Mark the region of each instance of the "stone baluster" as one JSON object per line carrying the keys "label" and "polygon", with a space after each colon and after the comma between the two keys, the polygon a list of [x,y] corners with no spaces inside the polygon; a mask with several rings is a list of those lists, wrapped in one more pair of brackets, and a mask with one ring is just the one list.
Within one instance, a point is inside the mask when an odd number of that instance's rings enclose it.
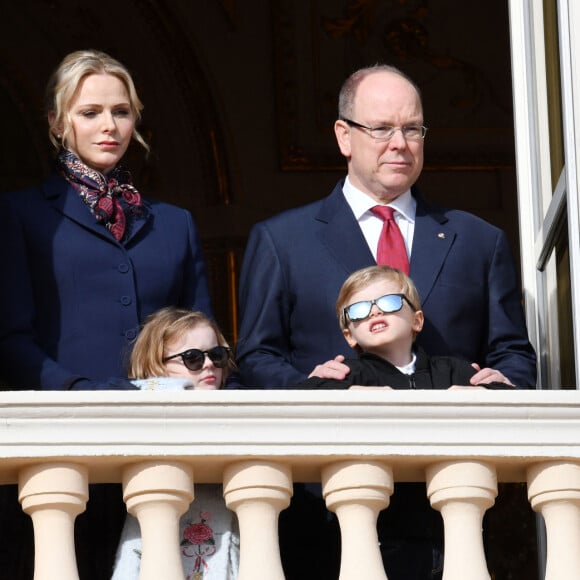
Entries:
{"label": "stone baluster", "polygon": [[534,510],[541,513],[546,524],[547,544],[547,554],[545,580],[560,580],[566,578],[576,578],[580,573],[580,464],[564,461],[549,461],[530,466],[527,471],[528,489],[528,497]]}
{"label": "stone baluster", "polygon": [[467,460],[438,463],[428,467],[426,472],[427,492],[433,507],[441,512],[444,523],[445,552],[443,580],[489,580],[490,576],[486,564],[482,534],[482,522],[485,511],[492,506],[497,495],[497,480],[495,468],[483,462]]}
{"label": "stone baluster", "polygon": [[123,483],[124,497],[128,511],[138,519],[142,538],[142,554],[140,574],[140,580],[183,580],[184,576],[179,543],[179,524],[180,516],[185,513],[193,499],[193,471],[191,466],[176,462],[148,461],[127,466],[123,472]]}
{"label": "stone baluster", "polygon": [[379,511],[388,506],[393,489],[393,478],[391,468],[379,462],[345,461],[326,466],[322,471],[323,493],[328,509],[336,513],[340,525],[341,535],[341,563],[339,580],[386,580],[386,576],[379,547],[377,531],[377,519]]}
{"label": "stone baluster", "polygon": [[69,463],[46,463],[23,468],[19,474],[19,500],[24,511],[31,516],[33,522],[35,555],[34,580],[79,580],[75,553],[74,534],[74,523],[77,515],[84,511],[88,497],[88,473],[86,467]]}
{"label": "stone baluster", "polygon": [[223,480],[226,505],[237,513],[240,531],[240,564],[238,580],[285,580],[281,562],[278,538],[278,519],[280,511],[288,507],[292,493],[292,477],[290,467],[273,462],[245,461],[228,466],[225,471]]}

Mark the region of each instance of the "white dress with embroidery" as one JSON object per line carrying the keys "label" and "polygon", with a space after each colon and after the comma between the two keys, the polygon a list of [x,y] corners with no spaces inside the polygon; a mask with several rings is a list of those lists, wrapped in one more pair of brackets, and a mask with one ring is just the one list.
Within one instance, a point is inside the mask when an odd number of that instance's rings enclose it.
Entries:
{"label": "white dress with embroidery", "polygon": [[[235,513],[226,507],[222,494],[222,486],[218,484],[201,484],[195,486],[195,498],[187,512],[181,517],[179,527],[181,556],[185,580],[236,580],[239,563],[239,535]],[[137,519],[128,514],[117,553],[112,580],[139,580],[141,549],[141,535]]]}
{"label": "white dress with embroidery", "polygon": [[[239,564],[239,534],[236,514],[226,507],[221,484],[197,484],[195,488],[195,498],[186,513],[181,516],[179,526],[180,548],[185,580],[236,580]],[[139,580],[142,544],[138,520],[131,515],[127,515],[116,557],[115,566],[111,580]],[[135,381],[136,385],[145,390],[157,390],[187,388],[183,380],[172,380],[165,377]],[[182,386],[176,385],[180,381]]]}

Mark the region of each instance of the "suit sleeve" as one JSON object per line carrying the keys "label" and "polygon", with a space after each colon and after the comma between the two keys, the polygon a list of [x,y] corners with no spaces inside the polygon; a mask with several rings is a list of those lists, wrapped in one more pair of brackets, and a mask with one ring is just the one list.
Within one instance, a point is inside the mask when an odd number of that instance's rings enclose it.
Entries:
{"label": "suit sleeve", "polygon": [[354,384],[348,380],[323,379],[319,377],[313,376],[295,386],[297,389],[306,390],[343,390],[348,389]]}
{"label": "suit sleeve", "polygon": [[536,354],[529,341],[518,287],[516,271],[509,246],[504,233],[499,232],[496,242],[495,251],[491,259],[488,282],[489,296],[489,315],[486,366],[500,370],[513,384],[521,388],[536,388]]}
{"label": "suit sleeve", "polygon": [[240,314],[240,325],[237,349],[238,364],[244,385],[272,388],[285,388],[302,382],[307,377],[292,365],[290,317],[292,308],[291,301],[291,293],[288,289],[279,252],[270,233],[264,224],[257,224],[251,231],[245,253],[241,272],[239,296]]}

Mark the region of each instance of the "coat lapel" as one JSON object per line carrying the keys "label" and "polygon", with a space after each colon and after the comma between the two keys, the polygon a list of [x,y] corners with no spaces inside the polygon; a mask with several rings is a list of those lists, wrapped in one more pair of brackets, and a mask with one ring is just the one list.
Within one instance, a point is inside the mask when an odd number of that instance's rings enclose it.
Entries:
{"label": "coat lapel", "polygon": [[431,207],[414,191],[417,201],[417,209],[411,259],[411,266],[410,275],[418,290],[424,304],[433,288],[449,252],[455,240],[456,234],[448,223],[448,219],[440,209]]}
{"label": "coat lapel", "polygon": [[128,232],[122,242],[123,245],[127,245],[134,239],[137,234],[149,221],[152,217],[152,213],[150,204],[146,200],[142,198],[141,214],[137,216],[131,221]]}
{"label": "coat lapel", "polygon": [[327,250],[342,267],[347,275],[358,269],[371,265],[375,263],[373,256],[358,224],[342,192],[342,180],[335,188],[329,197],[324,199],[316,219],[321,225],[318,235],[322,244]]}
{"label": "coat lapel", "polygon": [[[60,176],[55,174],[48,179],[42,187],[44,196],[56,211],[71,220],[100,237],[112,243],[118,244],[113,235],[102,225],[97,222],[85,203],[70,184]],[[123,242],[124,245],[129,242],[143,226],[147,223],[150,213],[148,204],[144,203],[143,210],[143,214],[132,222],[130,234]]]}
{"label": "coat lapel", "polygon": [[[455,240],[456,232],[448,225],[448,220],[443,211],[428,204],[414,187],[413,194],[417,200],[417,210],[411,260],[411,277],[416,285],[424,304],[434,286],[448,254]],[[372,253],[352,212],[342,192],[343,181],[337,184],[330,196],[324,199],[315,220],[321,225],[318,235],[322,244],[344,270],[347,275],[358,269],[376,264]]]}
{"label": "coat lapel", "polygon": [[67,218],[98,235],[107,239],[113,239],[111,235],[102,226],[98,224],[86,205],[69,183],[61,177],[57,175],[53,175],[42,186],[44,196],[55,210]]}

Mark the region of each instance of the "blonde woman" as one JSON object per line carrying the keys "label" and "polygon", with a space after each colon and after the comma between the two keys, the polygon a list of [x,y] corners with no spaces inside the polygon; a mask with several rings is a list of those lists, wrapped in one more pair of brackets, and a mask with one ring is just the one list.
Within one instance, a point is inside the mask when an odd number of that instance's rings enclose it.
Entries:
{"label": "blonde woman", "polygon": [[196,228],[189,211],[143,197],[121,162],[132,140],[148,151],[148,147],[137,129],[143,107],[127,67],[107,54],[90,49],[67,54],[53,74],[47,88],[48,135],[56,156],[53,174],[40,186],[0,196],[0,245],[4,251],[0,266],[0,377],[9,387],[47,390],[132,388],[125,378],[125,356],[146,316],[169,304],[212,314],[205,265]]}
{"label": "blonde woman", "polygon": [[[146,316],[169,304],[199,310],[212,315],[205,264],[195,224],[189,211],[145,197],[121,163],[132,141],[146,152],[149,148],[137,130],[143,106],[127,67],[106,53],[94,50],[81,50],[65,55],[49,80],[46,97],[47,135],[54,148],[54,167],[50,176],[38,186],[0,195],[0,354],[0,384],[9,389],[70,390],[135,389],[126,376],[126,356]],[[96,484],[91,486],[87,510],[77,519],[77,532],[81,539],[78,558],[80,577],[102,580],[109,577],[125,514],[119,484]],[[22,514],[15,514],[10,520],[13,533]]]}

